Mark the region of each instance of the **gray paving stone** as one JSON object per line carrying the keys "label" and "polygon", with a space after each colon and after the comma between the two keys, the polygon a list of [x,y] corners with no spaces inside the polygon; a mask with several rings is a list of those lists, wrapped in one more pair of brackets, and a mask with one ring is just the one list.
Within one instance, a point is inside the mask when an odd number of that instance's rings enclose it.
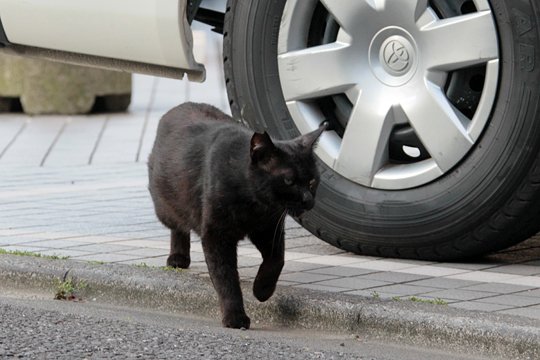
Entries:
{"label": "gray paving stone", "polygon": [[402,283],[415,281],[426,278],[426,276],[422,275],[408,274],[404,273],[388,272],[377,272],[366,275],[360,277],[367,279],[383,281],[391,283]]}
{"label": "gray paving stone", "polygon": [[519,293],[519,295],[526,296],[536,297],[540,298],[540,289],[536,288],[531,288],[526,290],[525,290]]}
{"label": "gray paving stone", "polygon": [[511,307],[507,305],[494,304],[490,303],[486,303],[478,301],[465,301],[463,302],[457,302],[449,304],[449,306],[462,309],[469,310],[481,311],[492,312],[508,309]]}
{"label": "gray paving stone", "polygon": [[400,296],[418,295],[423,294],[429,293],[438,289],[434,288],[418,286],[411,285],[405,284],[396,284],[392,285],[388,285],[371,289],[378,292],[396,294]]}
{"label": "gray paving stone", "polygon": [[476,285],[481,284],[478,282],[467,280],[456,279],[442,278],[428,278],[423,280],[413,281],[409,283],[410,285],[431,287],[443,289],[453,289]]}
{"label": "gray paving stone", "polygon": [[482,299],[482,302],[506,305],[517,307],[522,307],[527,306],[536,305],[540,304],[540,298],[531,297],[527,296],[511,295],[501,295]]}
{"label": "gray paving stone", "polygon": [[286,248],[289,250],[296,252],[300,252],[308,254],[319,255],[333,255],[346,253],[342,250],[327,244],[321,243],[318,244],[311,244],[302,246],[298,246],[293,248]]}
{"label": "gray paving stone", "polygon": [[257,266],[255,267],[249,267],[239,268],[238,270],[240,277],[245,278],[255,278],[257,274],[259,267]]}
{"label": "gray paving stone", "polygon": [[113,262],[125,262],[125,261],[138,259],[142,262],[146,262],[150,260],[146,259],[141,259],[140,256],[120,254],[116,253],[95,253],[87,255],[73,257],[73,259],[78,260],[94,261]]}
{"label": "gray paving stone", "polygon": [[123,251],[135,250],[137,247],[129,246],[103,243],[101,244],[97,244],[77,246],[72,247],[72,249],[77,250],[90,252],[97,253],[111,253]]}
{"label": "gray paving stone", "polygon": [[[467,290],[487,292],[502,294],[506,294],[525,291],[535,289],[530,287],[518,285],[511,284],[491,283],[480,283],[470,286],[462,287],[463,290]],[[540,296],[540,289],[538,293],[531,296]]]}
{"label": "gray paving stone", "polygon": [[[124,251],[119,251],[118,253],[122,254],[131,255],[137,255],[143,257],[148,257],[167,256],[168,254],[168,250],[163,249],[151,248],[138,248],[134,247],[133,249]],[[127,246],[129,243],[127,240],[125,243]]]}
{"label": "gray paving stone", "polygon": [[[308,271],[316,269],[329,268],[328,266],[317,264],[304,263],[293,261],[286,261],[283,270],[285,272],[293,272]],[[326,274],[329,275],[334,275],[332,274]]]}
{"label": "gray paving stone", "polygon": [[349,277],[356,276],[373,273],[373,271],[364,269],[339,266],[335,266],[337,267],[333,267],[317,268],[309,271],[309,272],[318,274],[333,275],[343,277]]}
{"label": "gray paving stone", "polygon": [[342,292],[347,291],[347,289],[336,287],[324,285],[316,284],[298,284],[300,285],[296,285],[293,287],[298,287],[308,289],[320,291],[335,292]]}
{"label": "gray paving stone", "polygon": [[460,289],[448,289],[450,290],[435,291],[424,295],[429,297],[445,299],[454,300],[472,300],[484,298],[488,297],[493,296],[493,293],[476,291]]}
{"label": "gray paving stone", "polygon": [[524,275],[524,276],[540,274],[540,266],[529,265],[513,264],[509,264],[511,265],[506,265],[498,267],[487,269],[486,271],[492,272],[496,272],[509,274]]}
{"label": "gray paving stone", "polygon": [[[335,276],[331,276],[325,275],[302,272],[298,272],[292,273],[283,274],[280,278],[285,281],[290,281],[300,283],[311,283],[318,282],[335,278]],[[320,285],[326,285],[325,283]]]}
{"label": "gray paving stone", "polygon": [[238,259],[238,267],[249,267],[258,266],[261,264],[262,260],[258,258],[249,257],[243,256],[239,256]]}
{"label": "gray paving stone", "polygon": [[436,266],[453,268],[460,269],[475,271],[478,270],[482,270],[492,268],[499,265],[497,263],[489,262],[467,263],[458,263],[454,262],[450,263],[443,262],[441,263],[435,263],[432,265]]}
{"label": "gray paving stone", "polygon": [[338,278],[330,280],[320,281],[316,283],[319,285],[337,287],[349,289],[354,290],[373,288],[388,285],[390,284],[386,282],[364,279],[357,277],[348,277],[346,278]]}
{"label": "gray paving stone", "polygon": [[25,245],[31,246],[35,245],[36,246],[52,248],[58,249],[74,247],[75,246],[88,245],[92,245],[91,243],[87,242],[78,242],[67,240],[43,240],[39,241],[29,242]]}

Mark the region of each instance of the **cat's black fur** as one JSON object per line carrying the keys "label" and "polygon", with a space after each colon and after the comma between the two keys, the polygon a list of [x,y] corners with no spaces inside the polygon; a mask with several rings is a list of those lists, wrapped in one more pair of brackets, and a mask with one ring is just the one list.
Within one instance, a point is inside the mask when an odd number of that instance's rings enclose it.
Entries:
{"label": "cat's black fur", "polygon": [[263,260],[254,282],[253,293],[258,300],[266,301],[273,293],[284,263],[284,220],[286,212],[298,215],[312,208],[319,177],[312,149],[325,127],[290,141],[272,141],[268,135],[255,133],[235,123],[230,117],[210,105],[186,103],[171,110],[161,119],[153,149],[149,159],[149,188],[159,220],[171,230],[171,250],[166,264],[174,267],[187,268],[190,263],[190,230],[200,235],[209,273],[219,298],[224,326],[236,328],[250,328],[250,319],[245,313],[237,269],[237,242],[247,236],[262,254]]}

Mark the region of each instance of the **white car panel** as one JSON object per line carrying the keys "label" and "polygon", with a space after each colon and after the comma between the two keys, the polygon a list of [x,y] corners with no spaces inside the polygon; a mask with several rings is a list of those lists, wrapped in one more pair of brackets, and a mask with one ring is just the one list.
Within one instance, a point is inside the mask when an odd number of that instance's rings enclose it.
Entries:
{"label": "white car panel", "polygon": [[192,33],[186,18],[186,0],[4,0],[0,0],[0,14],[7,37],[11,43],[35,47],[130,61],[182,69],[187,71],[194,79],[201,80],[204,76],[204,67],[196,62],[192,53]]}

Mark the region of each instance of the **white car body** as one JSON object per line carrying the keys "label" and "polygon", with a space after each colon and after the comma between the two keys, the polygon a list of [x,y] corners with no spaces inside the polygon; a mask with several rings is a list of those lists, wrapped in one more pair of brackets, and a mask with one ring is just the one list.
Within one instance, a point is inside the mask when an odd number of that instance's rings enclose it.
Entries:
{"label": "white car body", "polygon": [[186,13],[188,0],[23,0],[0,0],[0,16],[6,37],[10,44],[4,51],[68,62],[180,78],[186,73],[191,80],[200,81],[204,80],[204,67],[196,61],[193,55],[192,31]]}

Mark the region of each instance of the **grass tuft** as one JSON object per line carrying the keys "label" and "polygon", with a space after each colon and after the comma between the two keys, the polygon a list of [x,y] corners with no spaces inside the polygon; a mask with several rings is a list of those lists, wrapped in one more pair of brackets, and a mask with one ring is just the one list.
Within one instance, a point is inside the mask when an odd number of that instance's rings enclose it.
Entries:
{"label": "grass tuft", "polygon": [[50,255],[45,255],[38,253],[28,251],[14,250],[8,250],[0,248],[0,254],[12,255],[21,256],[26,256],[42,258],[48,259],[59,260],[64,260],[69,258],[68,256]]}

